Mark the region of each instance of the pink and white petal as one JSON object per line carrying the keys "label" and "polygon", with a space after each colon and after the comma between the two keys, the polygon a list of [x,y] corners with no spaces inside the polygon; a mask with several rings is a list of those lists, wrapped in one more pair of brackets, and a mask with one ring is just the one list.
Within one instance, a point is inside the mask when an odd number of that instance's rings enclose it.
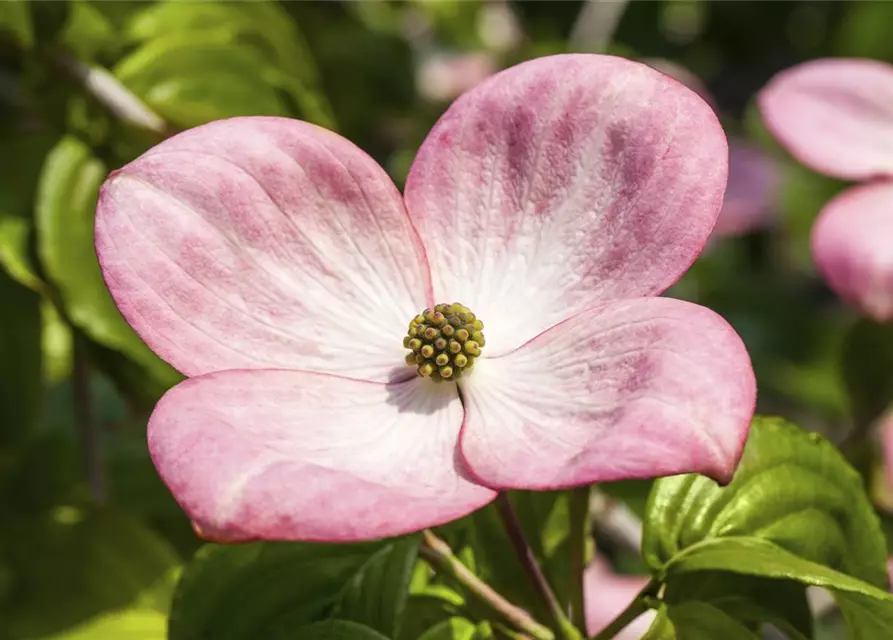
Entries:
{"label": "pink and white petal", "polygon": [[595,55],[558,55],[526,62],[493,76],[457,100],[433,128],[412,165],[405,191],[406,204],[427,249],[436,300],[464,302],[484,321],[490,355],[508,352],[568,316],[606,301],[662,292],[686,270],[704,246],[716,220],[726,182],[727,150],[725,136],[711,108],[694,93],[651,67],[615,57]]}
{"label": "pink and white petal", "polygon": [[756,391],[749,355],[737,334],[720,316],[701,306],[668,298],[642,298],[615,302],[583,312],[554,327],[505,357],[480,360],[472,374],[460,384],[467,415],[460,439],[461,451],[471,473],[481,483],[496,488],[546,490],[610,481],[697,472],[727,483],[739,460],[753,414]]}
{"label": "pink and white petal", "polygon": [[839,296],[853,304],[878,321],[887,321],[893,318],[893,199],[893,181],[855,186],[832,199],[821,212],[813,228],[811,241],[813,257],[820,271],[830,286]]}
{"label": "pink and white petal", "polygon": [[731,237],[741,235],[770,225],[780,180],[780,168],[777,163],[760,149],[742,140],[731,139],[729,143],[729,177],[722,208],[714,232],[714,236]]}
{"label": "pink and white petal", "polygon": [[[647,576],[622,575],[614,572],[607,561],[597,556],[585,570],[583,580],[584,604],[587,634],[591,636],[596,635],[625,610],[650,580]],[[656,615],[656,611],[650,610],[637,618],[613,638],[623,640],[639,640],[646,634]]]}
{"label": "pink and white petal", "polygon": [[463,420],[463,408],[453,385],[435,385],[418,377],[396,384],[357,381],[324,374],[275,370],[234,370],[209,374],[184,381],[163,396],[149,422],[149,449],[159,474],[204,537],[220,541],[291,540],[347,542],[399,535],[460,518],[492,500],[495,493],[468,480],[456,454],[458,432]]}
{"label": "pink and white petal", "polygon": [[107,284],[123,315],[153,350],[188,376],[235,368],[300,368],[386,382],[403,359],[402,340],[409,320],[428,304],[429,280],[424,252],[407,216],[400,195],[383,170],[366,154],[338,135],[303,122],[281,118],[253,117],[217,121],[182,133],[158,145],[111,176],[102,188],[96,219],[96,248]]}
{"label": "pink and white petal", "polygon": [[875,60],[831,58],[812,61],[792,67],[776,75],[758,95],[758,105],[766,125],[778,141],[800,162],[818,171],[844,179],[861,180],[881,175],[893,175],[893,66]]}

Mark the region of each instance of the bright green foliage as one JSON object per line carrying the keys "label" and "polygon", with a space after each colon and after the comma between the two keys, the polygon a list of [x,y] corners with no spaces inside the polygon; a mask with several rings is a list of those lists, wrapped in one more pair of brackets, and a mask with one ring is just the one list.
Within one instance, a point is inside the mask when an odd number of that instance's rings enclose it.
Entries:
{"label": "bright green foliage", "polygon": [[[140,522],[111,510],[96,510],[62,506],[43,515],[7,523],[2,534],[5,552],[15,576],[15,593],[19,596],[0,606],[0,617],[14,637],[32,637],[74,631],[94,625],[113,625],[116,610],[131,621],[125,624],[147,623],[167,613],[179,559],[164,540]],[[123,613],[140,610],[141,614]]]}
{"label": "bright green foliage", "polygon": [[247,115],[298,115],[327,127],[334,124],[327,105],[318,93],[314,63],[297,27],[277,5],[268,3],[192,3],[164,2],[153,5],[134,16],[127,28],[127,37],[141,46],[115,66],[115,75],[163,117],[179,127],[189,127],[220,118]]}
{"label": "bright green foliage", "polygon": [[[736,476],[725,488],[706,478],[692,475],[661,479],[655,485],[648,507],[642,555],[657,576],[667,583],[666,597],[671,620],[674,608],[691,601],[718,599],[726,615],[732,611],[722,593],[734,591],[735,579],[724,579],[717,571],[778,580],[771,590],[751,580],[742,584],[753,600],[736,603],[737,618],[748,622],[771,621],[807,638],[812,634],[805,615],[802,593],[792,586],[792,581],[832,589],[855,637],[877,627],[879,619],[893,624],[893,596],[887,595],[886,550],[878,519],[867,500],[861,479],[829,442],[779,419],[756,418]],[[720,581],[718,591],[709,588],[710,581]]]}

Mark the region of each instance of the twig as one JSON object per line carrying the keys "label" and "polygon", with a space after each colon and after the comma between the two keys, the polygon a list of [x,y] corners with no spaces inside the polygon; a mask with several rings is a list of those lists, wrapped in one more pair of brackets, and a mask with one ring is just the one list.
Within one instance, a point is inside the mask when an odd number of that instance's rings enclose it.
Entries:
{"label": "twig", "polygon": [[580,628],[584,628],[585,622],[583,590],[584,592],[583,577],[586,560],[586,544],[591,533],[589,504],[590,500],[590,486],[582,486],[574,489],[571,494],[570,515],[571,572],[574,581],[572,591],[570,617],[572,622]]}
{"label": "twig", "polygon": [[567,638],[576,638],[578,634],[564,612],[557,598],[551,588],[524,534],[516,513],[506,493],[500,493],[495,500],[496,507],[504,528],[520,562],[538,595],[542,599],[551,615],[556,628]]}
{"label": "twig", "polygon": [[82,337],[75,335],[73,359],[73,389],[76,426],[80,436],[85,472],[92,499],[97,504],[103,504],[107,497],[105,471],[102,458],[99,428],[94,411],[89,380],[89,366]]}
{"label": "twig", "polygon": [[423,543],[419,550],[419,555],[436,569],[452,577],[474,595],[516,628],[536,640],[554,640],[554,635],[549,629],[535,621],[528,612],[512,604],[467,568],[453,553],[448,544],[439,538],[428,529],[422,532]]}
{"label": "twig", "polygon": [[162,136],[171,135],[166,122],[142,102],[143,101],[116,79],[112,74],[102,67],[88,65],[71,55],[61,51],[55,58],[59,65],[82,84],[84,88],[116,117],[127,123]]}

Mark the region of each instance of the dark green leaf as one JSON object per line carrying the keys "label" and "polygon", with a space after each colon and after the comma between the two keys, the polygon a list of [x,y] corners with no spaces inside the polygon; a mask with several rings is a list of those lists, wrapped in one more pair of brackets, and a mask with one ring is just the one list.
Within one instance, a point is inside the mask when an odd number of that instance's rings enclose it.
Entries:
{"label": "dark green leaf", "polygon": [[349,581],[342,594],[337,616],[341,619],[357,622],[372,628],[390,637],[396,638],[399,634],[402,615],[406,605],[413,568],[417,555],[419,543],[418,535],[396,541],[384,547],[371,556],[366,563]]}
{"label": "dark green leaf", "polygon": [[67,314],[74,324],[99,343],[120,351],[136,362],[155,379],[167,387],[177,382],[181,377],[150,351],[120,315],[103,281],[93,245],[93,222],[99,187],[108,171],[83,143],[71,136],[58,143],[49,154],[41,174],[36,203],[39,254],[47,275],[58,289]]}
{"label": "dark green leaf", "polygon": [[42,360],[40,296],[9,278],[4,272],[0,270],[0,306],[2,317],[0,324],[0,447],[20,442],[34,424],[39,412],[43,387]]}
{"label": "dark green leaf", "polygon": [[642,640],[716,640],[720,638],[727,640],[758,640],[758,636],[744,625],[718,608],[704,602],[688,602],[663,608],[647,633]]}
{"label": "dark green leaf", "polygon": [[658,571],[668,562],[691,546],[706,540],[728,536],[755,536],[774,543],[805,559],[824,564],[882,588],[887,588],[886,550],[878,519],[867,499],[861,479],[831,444],[816,434],[809,434],[780,419],[757,417],[754,422],[740,465],[731,483],[724,488],[704,477],[693,475],[677,476],[658,480],[649,502],[643,541],[643,555],[649,566]]}
{"label": "dark green leaf", "polygon": [[389,640],[389,638],[366,626],[353,622],[338,620],[326,620],[290,630],[278,631],[269,636],[262,636],[271,640]]}
{"label": "dark green leaf", "polygon": [[71,7],[69,2],[30,2],[30,7],[35,41],[39,43],[55,43],[63,29],[68,19]]}
{"label": "dark green leaf", "polygon": [[841,366],[845,383],[849,392],[851,409],[858,428],[865,429],[880,416],[893,401],[893,325],[877,323],[867,319],[861,319],[853,326],[846,339],[843,350]]}
{"label": "dark green leaf", "polygon": [[[169,631],[171,640],[195,640],[200,637],[218,640],[239,640],[271,637],[272,632],[282,633],[321,619],[337,607],[345,593],[355,600],[354,613],[369,614],[365,603],[377,598],[392,610],[399,604],[397,597],[371,593],[355,582],[379,552],[406,546],[405,540],[371,543],[332,545],[305,543],[253,543],[235,546],[209,545],[199,552],[184,572],[176,593],[171,613]],[[393,588],[386,560],[380,565],[373,562],[370,586],[379,578]],[[384,612],[380,622],[393,620],[393,612]],[[402,562],[399,552],[392,557],[396,567]]]}
{"label": "dark green leaf", "polygon": [[807,640],[813,637],[813,620],[807,599],[805,586],[797,581],[765,578],[719,571],[713,572],[702,571],[676,576],[667,586],[663,599],[667,604],[676,605],[691,601],[705,602],[721,610],[733,618],[746,624],[771,623],[793,640]]}
{"label": "dark green leaf", "polygon": [[721,539],[706,540],[682,552],[670,561],[666,568],[667,580],[671,582],[676,575],[685,573],[723,570],[749,575],[781,579],[793,579],[805,584],[827,588],[832,591],[846,619],[851,638],[868,640],[885,637],[893,627],[893,595],[868,583],[811,561],[798,557],[767,540],[754,537],[729,537]]}

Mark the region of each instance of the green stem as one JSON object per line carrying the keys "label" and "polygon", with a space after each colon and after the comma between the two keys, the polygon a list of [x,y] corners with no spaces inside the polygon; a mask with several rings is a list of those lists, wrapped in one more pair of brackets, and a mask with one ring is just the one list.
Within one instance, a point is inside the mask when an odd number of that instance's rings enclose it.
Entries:
{"label": "green stem", "polygon": [[436,570],[453,578],[500,617],[533,640],[555,640],[552,631],[539,623],[526,611],[512,604],[467,568],[453,553],[448,544],[439,538],[428,529],[422,532],[422,545],[419,550],[419,555]]}
{"label": "green stem", "polygon": [[581,637],[579,632],[568,618],[551,588],[527,540],[515,511],[506,493],[499,493],[495,501],[496,507],[504,528],[519,560],[532,585],[552,617],[553,626],[565,640],[577,640]]}
{"label": "green stem", "polygon": [[661,584],[656,580],[652,579],[639,593],[631,603],[612,622],[596,635],[592,636],[591,640],[610,640],[642,614],[650,609],[645,599],[656,595],[660,588]]}
{"label": "green stem", "polygon": [[590,486],[582,486],[574,489],[571,494],[570,511],[570,527],[571,567],[573,582],[571,597],[571,621],[579,628],[584,628],[585,622],[583,577],[586,561],[586,545],[590,532],[589,506],[590,498]]}

